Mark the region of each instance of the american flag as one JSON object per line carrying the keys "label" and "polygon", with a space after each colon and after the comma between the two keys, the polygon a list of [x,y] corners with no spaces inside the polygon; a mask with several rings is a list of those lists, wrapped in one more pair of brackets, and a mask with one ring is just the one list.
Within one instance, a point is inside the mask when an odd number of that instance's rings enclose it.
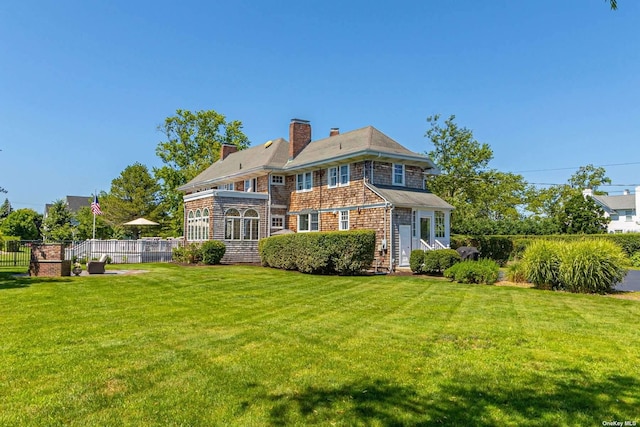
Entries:
{"label": "american flag", "polygon": [[91,204],[91,210],[94,215],[101,215],[103,212],[101,210],[97,195],[95,195],[94,198],[93,202]]}

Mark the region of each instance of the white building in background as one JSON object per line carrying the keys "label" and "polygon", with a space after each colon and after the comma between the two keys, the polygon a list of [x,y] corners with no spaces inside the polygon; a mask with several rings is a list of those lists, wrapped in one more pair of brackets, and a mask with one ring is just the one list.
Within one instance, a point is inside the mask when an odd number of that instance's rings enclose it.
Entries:
{"label": "white building in background", "polygon": [[592,197],[595,202],[604,209],[606,217],[610,218],[607,231],[610,233],[640,232],[640,217],[638,214],[640,211],[640,186],[635,188],[635,194],[631,194],[629,190],[625,190],[623,195],[615,196],[595,195],[591,189],[584,189],[582,195]]}

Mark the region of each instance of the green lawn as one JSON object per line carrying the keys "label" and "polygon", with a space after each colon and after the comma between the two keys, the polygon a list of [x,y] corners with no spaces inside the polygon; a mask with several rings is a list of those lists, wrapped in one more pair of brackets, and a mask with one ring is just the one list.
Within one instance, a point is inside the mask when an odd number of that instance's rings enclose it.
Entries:
{"label": "green lawn", "polygon": [[566,294],[520,288],[453,284],[445,281],[408,276],[347,277],[313,276],[246,266],[186,267],[166,264],[128,266],[151,270],[145,274],[54,278],[15,278],[0,272],[0,425],[92,425],[365,425],[602,425],[602,421],[640,421],[640,302],[599,296]]}

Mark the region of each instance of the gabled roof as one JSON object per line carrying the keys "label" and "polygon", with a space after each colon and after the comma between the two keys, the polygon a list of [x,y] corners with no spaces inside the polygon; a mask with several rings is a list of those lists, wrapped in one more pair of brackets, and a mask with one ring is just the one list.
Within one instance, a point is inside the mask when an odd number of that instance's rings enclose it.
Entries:
{"label": "gabled roof", "polygon": [[635,195],[622,195],[616,196],[596,195],[592,195],[593,199],[600,203],[604,207],[610,210],[618,210],[635,209]]}
{"label": "gabled roof", "polygon": [[427,156],[415,153],[407,149],[383,133],[371,126],[363,128],[311,142],[293,159],[285,165],[285,169],[292,169],[324,163],[352,157],[372,155],[384,157],[386,159],[396,159],[419,164],[424,167],[436,167]]}
{"label": "gabled roof", "polygon": [[436,195],[425,190],[407,188],[403,187],[396,187],[367,184],[371,189],[388,202],[397,207],[425,207],[437,209],[450,210],[455,208]]}
{"label": "gabled roof", "polygon": [[[63,199],[68,209],[72,213],[76,213],[83,207],[91,205],[91,196],[67,196]],[[45,204],[45,216],[47,215],[49,210],[53,204],[49,203],[50,204]]]}
{"label": "gabled roof", "polygon": [[432,168],[434,173],[438,173],[438,169],[427,156],[410,151],[372,126],[363,128],[311,142],[293,159],[289,159],[289,143],[281,137],[271,142],[229,154],[225,159],[214,163],[188,183],[177,189],[182,191],[227,183],[241,179],[247,179],[263,174],[267,171],[291,172],[308,168],[327,167],[340,161],[373,158],[383,161],[400,161],[406,164],[418,165],[426,169]]}
{"label": "gabled roof", "polygon": [[233,176],[245,176],[253,174],[257,175],[266,170],[281,169],[288,159],[288,142],[282,138],[278,138],[269,144],[266,143],[229,154],[224,160],[219,160],[210,166],[188,183],[178,188],[178,190],[186,190],[190,188],[209,183],[213,184],[234,181]]}

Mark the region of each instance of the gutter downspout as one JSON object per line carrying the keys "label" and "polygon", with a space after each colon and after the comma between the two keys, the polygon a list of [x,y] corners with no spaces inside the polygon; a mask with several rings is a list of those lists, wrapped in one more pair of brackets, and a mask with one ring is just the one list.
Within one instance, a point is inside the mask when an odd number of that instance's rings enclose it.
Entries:
{"label": "gutter downspout", "polygon": [[391,205],[390,213],[390,217],[389,238],[388,244],[389,262],[390,262],[389,269],[390,272],[394,272],[394,249],[393,222],[393,214],[395,207]]}
{"label": "gutter downspout", "polygon": [[[267,221],[266,226],[267,232],[267,236],[271,236],[271,226],[272,222],[271,217],[272,213],[271,212],[271,180],[272,172],[270,172],[267,176],[268,199],[267,200]],[[256,188],[257,186],[257,177],[256,179]]]}

